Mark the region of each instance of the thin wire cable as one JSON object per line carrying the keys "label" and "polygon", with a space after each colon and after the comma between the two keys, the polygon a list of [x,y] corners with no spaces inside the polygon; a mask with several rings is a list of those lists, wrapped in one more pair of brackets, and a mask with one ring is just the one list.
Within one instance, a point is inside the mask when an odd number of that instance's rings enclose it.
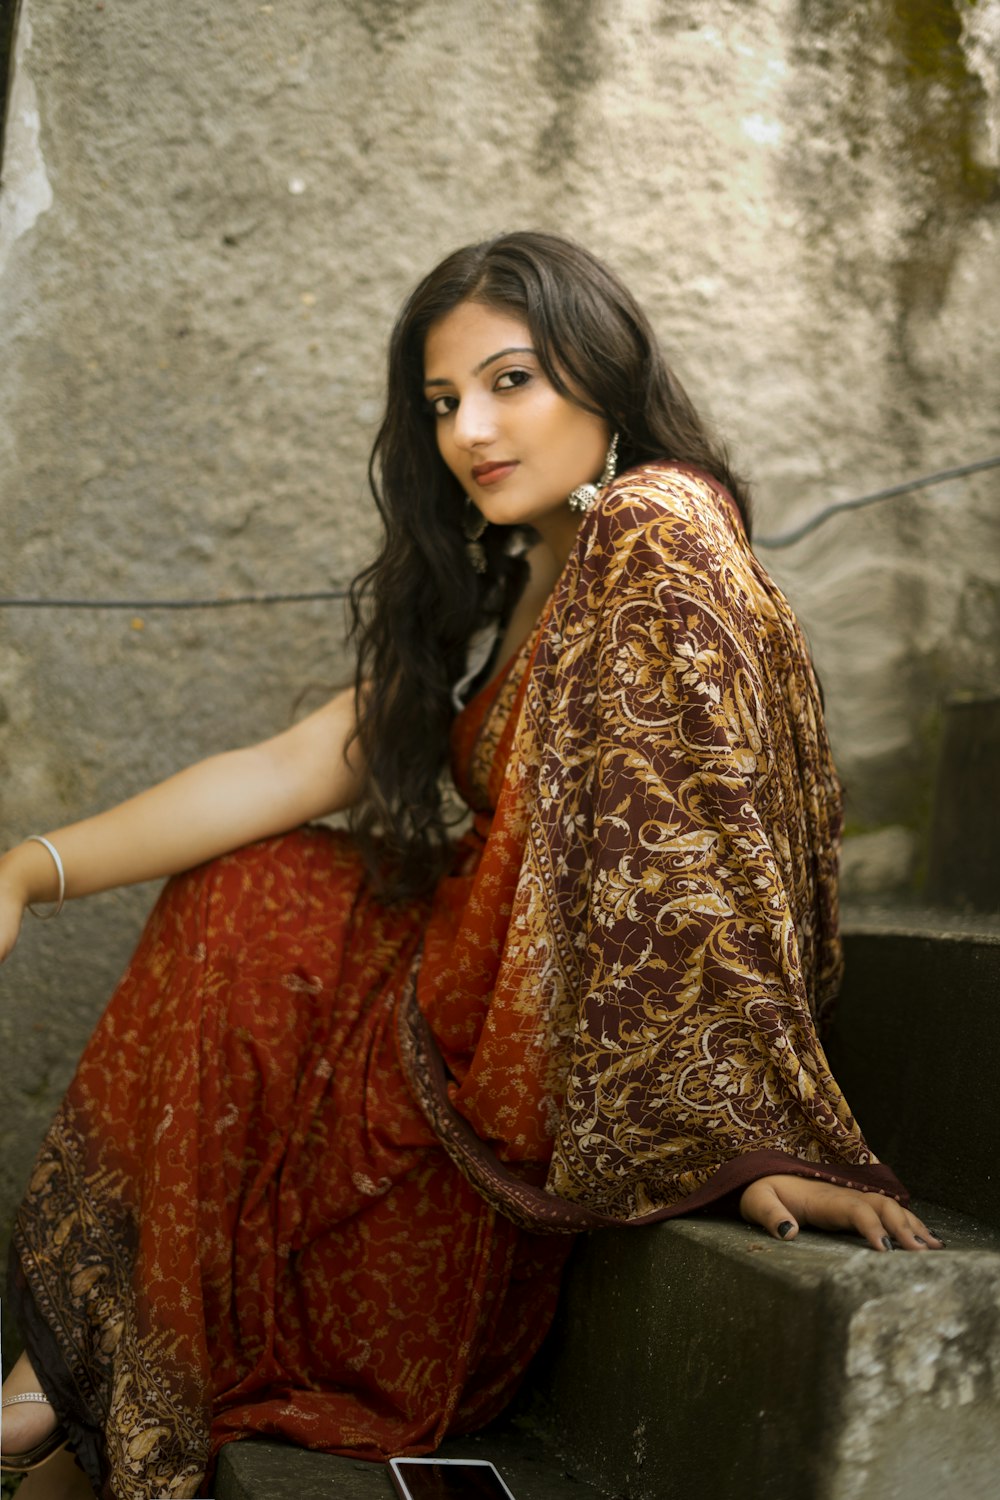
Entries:
{"label": "thin wire cable", "polygon": [[755,546],[771,549],[782,548],[793,544],[817,529],[833,516],[840,513],[859,509],[884,500],[994,467],[1000,466],[1000,455],[988,459],[942,471],[883,489],[861,497],[831,504],[797,527],[774,536],[755,538]]}
{"label": "thin wire cable", "polygon": [[[208,599],[139,599],[125,600],[28,597],[0,597],[0,608],[96,609],[127,610],[137,614],[158,610],[182,611],[344,600],[349,596],[349,588],[337,587],[332,589],[297,592],[245,594]],[[797,527],[776,535],[755,538],[755,546],[772,550],[790,546],[816,530],[834,515],[863,508],[881,501],[999,466],[1000,460],[998,456],[927,475],[856,498],[831,504]]]}
{"label": "thin wire cable", "polygon": [[221,609],[234,607],[339,600],[347,599],[349,592],[347,588],[341,587],[336,589],[268,594],[250,594],[198,599],[152,599],[96,600],[34,597],[0,598],[0,607],[15,608],[89,609],[127,610],[137,613],[161,610]]}

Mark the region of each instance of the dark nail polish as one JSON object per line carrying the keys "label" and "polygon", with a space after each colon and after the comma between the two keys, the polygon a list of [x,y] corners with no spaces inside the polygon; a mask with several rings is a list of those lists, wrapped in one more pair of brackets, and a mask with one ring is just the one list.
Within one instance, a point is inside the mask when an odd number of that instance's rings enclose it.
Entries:
{"label": "dark nail polish", "polygon": [[793,1229],[794,1225],[792,1221],[787,1220],[780,1223],[777,1227],[777,1233],[781,1238],[785,1238]]}
{"label": "dark nail polish", "polygon": [[884,1249],[888,1251],[892,1251],[896,1248],[887,1234],[881,1237],[881,1243]]}

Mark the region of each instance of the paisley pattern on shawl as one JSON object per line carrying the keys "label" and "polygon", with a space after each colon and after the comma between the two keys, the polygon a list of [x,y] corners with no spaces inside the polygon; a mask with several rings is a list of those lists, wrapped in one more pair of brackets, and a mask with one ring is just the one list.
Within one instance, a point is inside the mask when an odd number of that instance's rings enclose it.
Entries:
{"label": "paisley pattern on shawl", "polygon": [[[900,1184],[871,1154],[825,1059],[815,1025],[836,994],[840,974],[836,882],[841,803],[809,654],[790,607],[752,553],[731,498],[695,471],[653,464],[620,477],[585,521],[540,627],[525,649],[517,705],[495,701],[510,741],[505,754],[486,717],[481,739],[487,761],[471,761],[493,813],[483,854],[457,901],[440,891],[424,947],[432,961],[414,987],[423,1018],[403,1008],[400,1036],[404,1066],[436,1133],[481,1189],[520,1221],[561,1228],[663,1217],[715,1199],[767,1172],[790,1171],[902,1195]],[[549,1163],[545,1192],[524,1183],[521,1163]]]}

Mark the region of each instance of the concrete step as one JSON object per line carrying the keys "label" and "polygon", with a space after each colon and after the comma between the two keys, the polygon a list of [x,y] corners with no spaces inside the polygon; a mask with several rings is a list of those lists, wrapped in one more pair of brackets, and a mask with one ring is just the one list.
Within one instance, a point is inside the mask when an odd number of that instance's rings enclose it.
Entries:
{"label": "concrete step", "polygon": [[792,1244],[780,1244],[739,1223],[692,1219],[641,1231],[603,1231],[582,1245],[570,1268],[557,1325],[535,1372],[529,1417],[605,1495],[640,1500],[718,1500],[792,1493],[800,1500],[995,1500],[1000,1462],[1000,1234],[936,1207],[925,1214],[950,1247],[943,1252],[883,1255],[863,1247],[856,1239],[805,1232]]}
{"label": "concrete step", "polygon": [[[250,1440],[227,1445],[221,1456],[215,1487],[215,1500],[334,1500],[391,1500],[395,1494],[386,1466],[314,1453],[277,1442]],[[569,1467],[550,1451],[531,1429],[509,1420],[486,1433],[446,1442],[439,1451],[441,1457],[486,1459],[494,1463],[518,1500],[602,1500],[603,1492],[574,1477]]]}

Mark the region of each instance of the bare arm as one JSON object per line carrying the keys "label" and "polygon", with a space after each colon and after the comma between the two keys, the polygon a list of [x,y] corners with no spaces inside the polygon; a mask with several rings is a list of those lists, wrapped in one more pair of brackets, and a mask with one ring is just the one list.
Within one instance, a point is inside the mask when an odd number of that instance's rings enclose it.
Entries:
{"label": "bare arm", "polygon": [[[360,792],[361,771],[355,746],[347,748],[355,723],[355,693],[351,688],[284,733],[266,741],[204,760],[106,812],[47,834],[59,852],[65,869],[67,898],[169,875],[252,841],[278,833],[349,806]],[[0,859],[0,961],[15,943],[25,905],[54,900],[59,883],[51,856],[41,844],[25,842]]]}

